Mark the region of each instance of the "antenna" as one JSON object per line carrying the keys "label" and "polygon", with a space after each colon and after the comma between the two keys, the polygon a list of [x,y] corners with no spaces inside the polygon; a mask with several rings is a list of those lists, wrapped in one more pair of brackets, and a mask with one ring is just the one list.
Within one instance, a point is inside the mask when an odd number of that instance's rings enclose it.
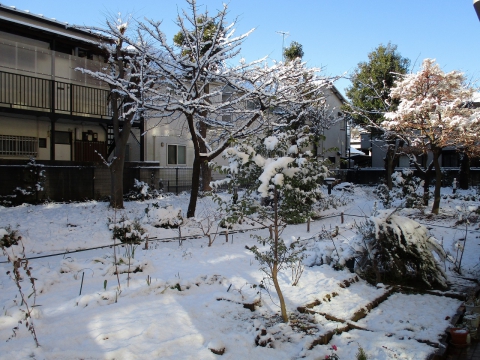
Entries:
{"label": "antenna", "polygon": [[289,37],[289,32],[287,31],[276,31],[276,33],[277,33],[281,35],[282,35],[282,56],[284,63],[285,61],[284,48],[284,44],[285,36]]}

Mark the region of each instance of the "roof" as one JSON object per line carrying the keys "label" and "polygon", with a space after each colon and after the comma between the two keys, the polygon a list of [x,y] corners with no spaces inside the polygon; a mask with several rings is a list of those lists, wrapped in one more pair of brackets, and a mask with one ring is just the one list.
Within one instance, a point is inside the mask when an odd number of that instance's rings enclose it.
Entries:
{"label": "roof", "polygon": [[366,155],[365,153],[353,147],[350,147],[350,156],[362,155]]}
{"label": "roof", "polygon": [[73,40],[87,42],[92,44],[96,44],[99,38],[106,39],[106,38],[95,32],[88,30],[81,29],[79,26],[69,24],[66,22],[62,22],[52,18],[47,18],[40,14],[33,14],[26,10],[25,11],[19,10],[14,6],[6,6],[0,3],[0,21],[8,22],[19,26],[42,31],[50,34],[69,38]]}
{"label": "roof", "polygon": [[341,102],[343,104],[347,102],[347,100],[345,98],[333,84],[332,84],[330,89],[332,90],[332,91],[338,98]]}

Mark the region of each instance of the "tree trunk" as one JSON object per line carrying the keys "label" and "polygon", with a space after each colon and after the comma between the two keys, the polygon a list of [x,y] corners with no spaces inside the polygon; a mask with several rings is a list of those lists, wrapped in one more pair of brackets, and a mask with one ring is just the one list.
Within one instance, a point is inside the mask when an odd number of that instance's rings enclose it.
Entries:
{"label": "tree trunk", "polygon": [[432,149],[433,157],[433,161],[435,169],[436,180],[435,182],[434,199],[432,209],[432,213],[434,214],[438,214],[439,212],[439,208],[441,196],[441,185],[442,175],[439,160],[439,158],[441,154],[441,148],[436,148],[436,147]]}
{"label": "tree trunk", "polygon": [[[211,169],[208,165],[208,161],[204,160],[200,162],[200,174],[202,180],[200,184],[202,191],[210,191],[213,189],[210,187],[211,177]],[[199,124],[199,132],[201,136],[205,139],[207,135],[207,125],[203,122]],[[207,149],[203,141],[199,141],[199,145],[200,153],[206,153]]]}
{"label": "tree trunk", "polygon": [[462,153],[461,161],[459,175],[459,180],[458,184],[460,189],[468,190],[469,186],[470,178],[470,159],[466,152]]}
{"label": "tree trunk", "polygon": [[387,186],[389,190],[392,190],[393,186],[392,176],[395,166],[395,147],[392,145],[388,145],[385,162],[386,162],[386,178]]}
{"label": "tree trunk", "polygon": [[[124,162],[124,156],[118,156],[113,162],[110,166],[111,186],[110,207],[117,209],[124,209],[123,198],[123,184]],[[117,153],[115,150],[115,154]]]}
{"label": "tree trunk", "polygon": [[201,185],[202,191],[211,191],[212,189],[210,185],[211,179],[212,181],[212,176],[211,169],[208,164],[208,161],[205,160],[200,164],[201,168],[201,175],[202,181]]}
{"label": "tree trunk", "polygon": [[423,202],[424,206],[428,206],[430,195],[429,193],[430,181],[431,176],[429,171],[427,171],[423,173],[424,177],[423,196]]}
{"label": "tree trunk", "polygon": [[[278,264],[276,261],[273,263],[272,274],[272,278],[274,285],[276,291],[279,298],[281,310],[281,314],[282,318],[285,323],[288,323],[288,317],[286,309],[285,301],[280,287],[278,281]],[[277,240],[276,243],[277,245]]]}
{"label": "tree trunk", "polygon": [[429,191],[431,175],[433,169],[434,163],[432,162],[425,170],[423,169],[422,168],[418,162],[413,162],[414,165],[417,170],[420,174],[421,177],[424,182],[423,189],[423,200],[424,206],[428,206],[430,196],[429,195]]}
{"label": "tree trunk", "polygon": [[195,154],[195,158],[193,163],[192,178],[192,187],[189,204],[187,212],[187,219],[195,216],[196,205],[198,197],[199,191],[200,174],[201,170],[200,161],[201,161],[199,155]]}
{"label": "tree trunk", "polygon": [[[208,165],[208,161],[201,161],[200,166],[201,170],[200,173],[202,181],[201,182],[201,187],[202,191],[210,191],[213,189],[210,187],[211,177],[211,169]],[[208,126],[203,122],[199,122],[198,127],[199,133],[203,139],[207,139],[207,132]],[[200,153],[206,153],[207,149],[204,141],[199,141],[199,147]],[[209,93],[209,84],[206,84],[204,88],[205,95]],[[201,114],[204,118],[208,115],[207,110]]]}
{"label": "tree trunk", "polygon": [[279,232],[278,221],[279,223],[278,212],[278,197],[277,190],[275,187],[274,192],[274,260],[272,270],[272,281],[273,279],[275,289],[279,298],[282,318],[285,323],[288,323],[288,319],[284,297],[278,282],[278,252]]}
{"label": "tree trunk", "polygon": [[[124,119],[123,124],[123,128],[120,128],[120,123],[118,111],[115,110],[112,120],[114,129],[115,147],[113,154],[115,158],[110,165],[111,183],[111,190],[110,207],[118,209],[124,209],[123,198],[123,184],[124,166],[126,150],[126,147],[132,126],[133,114]],[[118,103],[115,96],[114,98],[114,104]]]}

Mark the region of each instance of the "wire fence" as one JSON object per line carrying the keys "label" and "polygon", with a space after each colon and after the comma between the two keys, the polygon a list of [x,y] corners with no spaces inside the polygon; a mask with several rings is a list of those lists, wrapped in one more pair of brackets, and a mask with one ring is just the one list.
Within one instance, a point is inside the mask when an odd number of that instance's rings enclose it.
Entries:
{"label": "wire fence", "polygon": [[[105,245],[94,247],[77,249],[58,253],[34,256],[25,258],[25,260],[33,260],[52,257],[63,256],[71,254],[107,248],[111,248],[124,245],[125,244],[120,242],[113,244]],[[196,235],[168,237],[162,238],[156,237],[148,238],[147,242],[172,242],[177,241],[181,242],[186,240],[197,239],[201,239],[208,236],[201,234],[194,234]],[[315,219],[315,221],[321,221],[339,217],[341,224],[344,224],[346,217],[352,217],[365,219],[369,217],[365,215],[350,214],[342,212],[340,213],[326,216]],[[222,236],[227,236],[235,234],[268,229],[267,225],[248,229],[223,231],[210,233],[211,235]],[[465,227],[447,226],[418,222],[421,224],[427,226],[465,231]],[[319,234],[318,233],[302,240],[315,240]],[[478,229],[468,229],[467,232],[480,232]],[[0,261],[0,264],[5,264],[9,261]]]}

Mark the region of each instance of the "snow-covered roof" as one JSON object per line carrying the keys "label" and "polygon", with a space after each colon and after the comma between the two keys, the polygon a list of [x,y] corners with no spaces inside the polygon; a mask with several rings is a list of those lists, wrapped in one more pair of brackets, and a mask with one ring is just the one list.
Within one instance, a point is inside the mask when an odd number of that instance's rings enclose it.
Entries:
{"label": "snow-covered roof", "polygon": [[66,22],[62,22],[52,18],[48,18],[40,14],[34,14],[27,10],[19,10],[14,6],[6,6],[0,3],[0,20],[6,21],[23,26],[53,34],[67,37],[79,41],[95,44],[99,41],[94,39],[101,37],[100,35],[88,30],[81,29],[75,25],[71,25]]}
{"label": "snow-covered roof", "polygon": [[367,155],[363,152],[353,147],[350,147],[350,156],[362,155],[364,156]]}

